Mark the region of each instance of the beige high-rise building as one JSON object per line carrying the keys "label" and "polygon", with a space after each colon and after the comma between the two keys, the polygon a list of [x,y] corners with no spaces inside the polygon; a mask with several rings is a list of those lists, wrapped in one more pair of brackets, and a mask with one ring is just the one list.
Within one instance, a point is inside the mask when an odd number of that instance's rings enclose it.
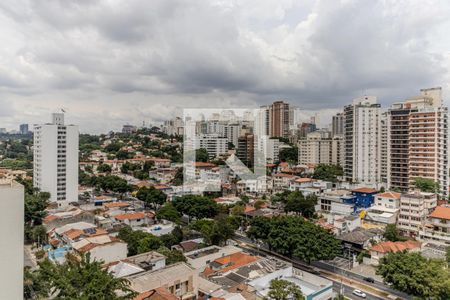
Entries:
{"label": "beige high-rise building", "polygon": [[311,133],[307,134],[307,137],[298,141],[298,154],[299,164],[331,164],[332,160],[332,145],[331,132],[319,130]]}
{"label": "beige high-rise building", "polygon": [[403,102],[393,104],[387,113],[386,125],[387,129],[386,177],[388,188],[395,188],[405,192],[414,188],[414,178],[421,177],[431,179],[439,184],[439,193],[444,196],[448,196],[448,171],[449,167],[448,154],[448,108],[436,105],[442,103],[440,88],[422,89],[422,95],[409,98]]}

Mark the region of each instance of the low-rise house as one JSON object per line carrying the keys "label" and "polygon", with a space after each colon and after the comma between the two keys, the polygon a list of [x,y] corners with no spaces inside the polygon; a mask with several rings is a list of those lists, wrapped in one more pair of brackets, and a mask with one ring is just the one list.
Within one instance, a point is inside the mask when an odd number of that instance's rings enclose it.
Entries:
{"label": "low-rise house", "polygon": [[327,217],[327,223],[333,225],[333,227],[337,230],[338,234],[342,234],[345,233],[350,232],[361,226],[361,220],[359,216],[355,215],[345,215],[329,214]]}
{"label": "low-rise house", "polygon": [[108,235],[101,235],[92,237],[84,238],[72,244],[72,248],[79,254],[85,254],[89,253],[92,260],[102,261],[108,263],[126,258],[128,250],[127,248],[127,244],[121,240],[115,237]]}
{"label": "low-rise house", "polygon": [[113,216],[114,220],[119,223],[134,227],[140,226],[148,224],[148,219],[145,213],[143,212],[127,212],[129,213],[118,214]]}
{"label": "low-rise house", "polygon": [[125,277],[142,272],[149,271],[154,271],[165,268],[166,264],[166,257],[160,253],[153,251],[148,252],[128,257],[119,261],[115,261],[105,265],[105,268],[117,278]]}
{"label": "low-rise house", "polygon": [[337,236],[337,239],[341,240],[342,243],[346,248],[351,249],[355,252],[359,252],[365,249],[370,249],[371,245],[380,242],[382,239],[384,231],[377,228],[366,229],[359,227],[354,230]]}
{"label": "low-rise house", "polygon": [[279,174],[275,174],[272,176],[273,184],[273,191],[274,193],[281,192],[284,190],[289,189],[291,181],[297,179],[298,177],[294,175],[282,173],[277,173]]}
{"label": "low-rise house", "polygon": [[400,193],[388,191],[383,193],[376,194],[374,197],[374,205],[366,210],[365,219],[372,222],[384,224],[395,224],[397,220],[398,213],[400,208],[400,199],[401,195]]}
{"label": "low-rise house", "polygon": [[347,190],[329,190],[331,191],[326,191],[322,193],[318,196],[318,201],[320,206],[320,210],[324,212],[328,212],[338,214],[346,215],[350,215],[354,210],[354,205],[350,204],[344,202],[344,198],[351,196],[351,192]]}
{"label": "low-rise house", "polygon": [[445,245],[450,247],[450,206],[437,206],[434,210],[428,217],[424,225],[419,232],[419,239],[424,241],[428,241],[439,244]]}
{"label": "low-rise house", "polygon": [[56,210],[58,211],[49,211],[48,215],[43,219],[43,223],[48,230],[49,230],[69,224],[78,223],[76,222],[94,223],[94,213],[88,212],[76,207],[69,207],[62,211]]}
{"label": "low-rise house", "polygon": [[289,190],[292,191],[300,191],[307,188],[312,188],[314,180],[311,178],[297,178],[289,181]]}
{"label": "low-rise house", "polygon": [[213,246],[203,248],[184,253],[188,263],[195,269],[199,272],[203,272],[203,271],[210,262],[215,260],[221,257],[230,255],[236,253],[240,252],[242,250],[234,246],[228,245],[223,247]]}
{"label": "low-rise house", "polygon": [[409,241],[401,241],[393,242],[389,241],[381,242],[371,247],[369,250],[371,256],[370,260],[370,264],[377,266],[382,258],[389,253],[393,253],[405,251],[420,251],[422,243],[417,241],[407,240]]}
{"label": "low-rise house", "polygon": [[120,211],[129,207],[130,207],[130,202],[118,201],[116,202],[111,202],[103,203],[103,208],[104,208],[110,213],[114,211]]}
{"label": "low-rise house", "polygon": [[179,299],[187,300],[190,299],[195,299],[198,292],[198,275],[194,269],[185,263],[182,262],[170,265],[158,270],[154,270],[143,272],[129,276],[124,277],[130,281],[131,288],[136,292],[140,293],[141,299],[145,299],[144,295],[148,292],[160,288],[164,288],[171,294],[175,296]]}
{"label": "low-rise house", "polygon": [[199,238],[197,239],[193,239],[181,242],[177,245],[172,246],[172,250],[173,249],[186,253],[203,248],[205,244],[203,238]]}

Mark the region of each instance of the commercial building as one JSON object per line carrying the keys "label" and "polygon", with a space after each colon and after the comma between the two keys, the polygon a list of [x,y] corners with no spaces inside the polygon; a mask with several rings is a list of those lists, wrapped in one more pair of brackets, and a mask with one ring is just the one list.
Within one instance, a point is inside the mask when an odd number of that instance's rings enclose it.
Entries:
{"label": "commercial building", "polygon": [[14,181],[10,180],[0,179],[0,210],[4,212],[0,222],[1,236],[0,246],[2,250],[2,260],[0,272],[0,299],[23,299],[23,279],[24,257],[24,221],[24,190],[23,186]]}
{"label": "commercial building", "polygon": [[379,130],[380,124],[380,104],[378,104],[375,96],[365,96],[353,100],[353,103],[344,108],[344,118],[345,122],[344,127],[345,155],[344,170],[344,174],[347,180],[355,183],[359,183],[372,186],[376,186],[380,181],[380,134]]}
{"label": "commercial building", "polygon": [[64,120],[64,114],[55,112],[52,116],[52,123],[48,123],[40,125],[35,125],[34,134],[34,170],[33,181],[34,187],[42,191],[50,193],[50,201],[58,204],[58,206],[66,206],[70,202],[74,202],[78,201],[78,159],[79,135],[78,126],[74,125],[65,125]]}

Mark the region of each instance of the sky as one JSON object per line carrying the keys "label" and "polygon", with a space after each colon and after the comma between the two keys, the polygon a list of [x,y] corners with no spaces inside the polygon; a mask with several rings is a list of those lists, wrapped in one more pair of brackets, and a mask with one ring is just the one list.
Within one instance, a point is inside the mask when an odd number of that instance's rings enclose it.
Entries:
{"label": "sky", "polygon": [[446,105],[450,96],[450,2],[427,0],[354,0],[229,0],[2,0],[0,6],[0,126],[17,130],[20,123],[36,124],[50,121],[50,114],[64,108],[67,122],[78,124],[81,132],[98,133],[121,129],[122,124],[160,124],[163,120],[182,114],[183,108],[253,108],[280,99],[300,107],[307,116],[318,112],[324,126],[332,115],[360,95],[375,95],[384,107],[418,93],[421,88],[442,86]]}

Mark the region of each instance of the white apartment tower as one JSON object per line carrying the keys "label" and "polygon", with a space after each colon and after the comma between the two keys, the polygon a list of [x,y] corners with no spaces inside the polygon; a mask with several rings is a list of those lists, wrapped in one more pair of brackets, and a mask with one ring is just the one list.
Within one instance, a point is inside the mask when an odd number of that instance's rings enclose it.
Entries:
{"label": "white apartment tower", "polygon": [[34,187],[46,192],[49,192],[51,196],[50,201],[58,204],[58,206],[64,207],[70,202],[78,201],[78,159],[79,135],[78,126],[74,125],[64,125],[64,113],[54,113],[52,116],[52,122],[40,125],[35,125],[34,132],[34,170],[33,181]]}
{"label": "white apartment tower", "polygon": [[314,132],[308,133],[306,138],[298,140],[298,159],[299,164],[303,165],[312,164],[332,164],[332,145],[331,132],[319,130]]}
{"label": "white apartment tower", "polygon": [[380,134],[379,130],[380,126],[380,104],[378,104],[375,96],[365,96],[353,100],[353,103],[344,108],[344,135],[345,151],[344,174],[347,180],[375,187],[380,181]]}

